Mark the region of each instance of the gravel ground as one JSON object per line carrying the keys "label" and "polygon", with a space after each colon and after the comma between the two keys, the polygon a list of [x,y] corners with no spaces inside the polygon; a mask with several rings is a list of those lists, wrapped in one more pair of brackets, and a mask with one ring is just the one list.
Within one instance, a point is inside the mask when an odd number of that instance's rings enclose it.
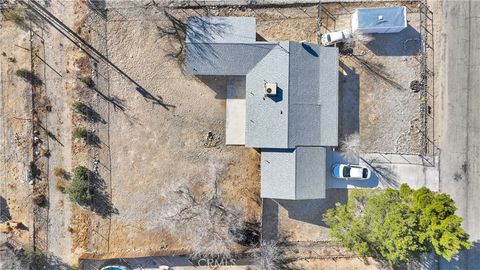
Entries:
{"label": "gravel ground", "polygon": [[[0,195],[3,199],[0,202],[2,210],[8,209],[8,216],[12,219],[24,223],[28,228],[32,228],[31,194],[32,188],[26,180],[27,173],[31,156],[31,150],[32,128],[30,120],[31,116],[31,93],[29,84],[14,74],[17,69],[30,67],[30,44],[28,31],[20,29],[12,22],[0,21],[0,53],[5,52],[5,56],[0,56],[0,125]],[[15,239],[27,246],[31,244],[30,229],[15,232]],[[15,61],[8,60],[14,57]]]}
{"label": "gravel ground", "polygon": [[[419,37],[420,15],[415,4],[409,4],[407,10],[408,27],[399,33],[393,34],[376,34],[372,42],[363,42],[358,39],[354,39],[345,46],[353,49],[353,54],[349,56],[345,55],[340,58],[341,75],[340,80],[341,110],[341,138],[356,132],[360,132],[361,144],[364,151],[369,152],[416,154],[420,153],[420,135],[417,130],[420,126],[420,93],[414,93],[410,88],[411,81],[420,79],[420,64],[419,59],[420,42]],[[346,29],[350,29],[351,15],[358,7],[375,7],[389,5],[398,5],[398,3],[345,3],[341,4],[325,4],[321,6],[327,11],[322,14],[323,32]]]}
{"label": "gravel ground", "polygon": [[[72,168],[72,141],[71,136],[73,128],[72,123],[72,114],[71,105],[73,101],[73,93],[68,85],[74,84],[76,79],[75,69],[70,67],[68,62],[72,62],[72,52],[79,50],[76,47],[63,37],[63,35],[47,24],[45,24],[48,29],[45,33],[45,62],[49,65],[45,70],[46,89],[47,95],[52,105],[52,112],[48,114],[47,120],[47,124],[52,130],[58,140],[50,140],[49,145],[51,155],[49,161],[49,216],[51,217],[49,221],[49,251],[69,263],[74,263],[75,252],[72,248],[72,238],[69,230],[72,214],[71,212],[72,204],[64,194],[57,189],[57,184],[62,181],[60,177],[54,175],[55,168],[62,168],[70,172]],[[75,8],[76,4],[73,2],[66,2],[61,5],[57,4],[51,5],[51,12],[54,14],[68,26],[73,27],[76,18],[75,13]]]}

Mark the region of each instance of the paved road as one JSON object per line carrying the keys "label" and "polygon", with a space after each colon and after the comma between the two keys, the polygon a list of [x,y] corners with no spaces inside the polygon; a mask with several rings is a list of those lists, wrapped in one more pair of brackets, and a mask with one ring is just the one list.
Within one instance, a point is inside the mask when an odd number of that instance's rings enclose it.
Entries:
{"label": "paved road", "polygon": [[476,242],[474,248],[461,254],[458,260],[448,263],[443,260],[440,264],[440,269],[456,269],[467,270],[480,269],[480,157],[480,15],[480,0],[444,0],[444,28],[446,33],[445,54],[445,73],[436,75],[445,76],[444,100],[443,104],[444,116],[444,124],[441,144],[440,165],[440,190],[451,194],[456,201],[458,208],[458,214],[464,218],[464,226],[470,235],[472,241]]}

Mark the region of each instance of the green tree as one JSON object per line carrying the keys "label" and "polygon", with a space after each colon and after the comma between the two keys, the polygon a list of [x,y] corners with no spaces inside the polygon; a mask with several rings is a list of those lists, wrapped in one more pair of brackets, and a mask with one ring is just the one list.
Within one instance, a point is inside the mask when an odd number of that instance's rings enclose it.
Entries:
{"label": "green tree", "polygon": [[404,183],[399,190],[392,189],[378,190],[353,190],[346,205],[337,204],[335,208],[328,210],[324,217],[325,223],[331,227],[330,235],[348,249],[365,257],[370,256],[396,266],[405,265],[413,259],[418,259],[421,254],[433,250],[439,255],[449,260],[461,250],[470,248],[472,244],[468,240],[468,236],[461,226],[462,219],[455,214],[456,207],[453,200],[447,194],[437,194],[424,187],[418,190],[412,189]]}
{"label": "green tree", "polygon": [[72,173],[73,175],[71,183],[66,187],[65,192],[68,194],[71,201],[81,204],[85,204],[89,203],[92,199],[92,193],[89,184],[88,179],[90,172],[86,167],[82,166],[78,166],[73,169]]}

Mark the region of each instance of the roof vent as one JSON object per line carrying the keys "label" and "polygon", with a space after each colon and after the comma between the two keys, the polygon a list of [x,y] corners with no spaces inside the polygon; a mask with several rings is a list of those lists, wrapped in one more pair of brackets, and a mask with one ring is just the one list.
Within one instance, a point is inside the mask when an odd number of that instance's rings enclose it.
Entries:
{"label": "roof vent", "polygon": [[265,96],[275,96],[277,93],[277,83],[265,83],[265,93],[264,91]]}

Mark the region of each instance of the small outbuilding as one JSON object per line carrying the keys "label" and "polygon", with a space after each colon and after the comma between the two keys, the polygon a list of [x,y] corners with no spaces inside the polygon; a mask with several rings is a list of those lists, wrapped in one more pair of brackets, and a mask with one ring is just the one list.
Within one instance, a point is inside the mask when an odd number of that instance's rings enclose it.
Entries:
{"label": "small outbuilding", "polygon": [[407,27],[406,8],[405,6],[400,6],[398,7],[370,8],[360,8],[355,11],[352,16],[352,32],[358,34],[381,33],[396,33],[401,31]]}

